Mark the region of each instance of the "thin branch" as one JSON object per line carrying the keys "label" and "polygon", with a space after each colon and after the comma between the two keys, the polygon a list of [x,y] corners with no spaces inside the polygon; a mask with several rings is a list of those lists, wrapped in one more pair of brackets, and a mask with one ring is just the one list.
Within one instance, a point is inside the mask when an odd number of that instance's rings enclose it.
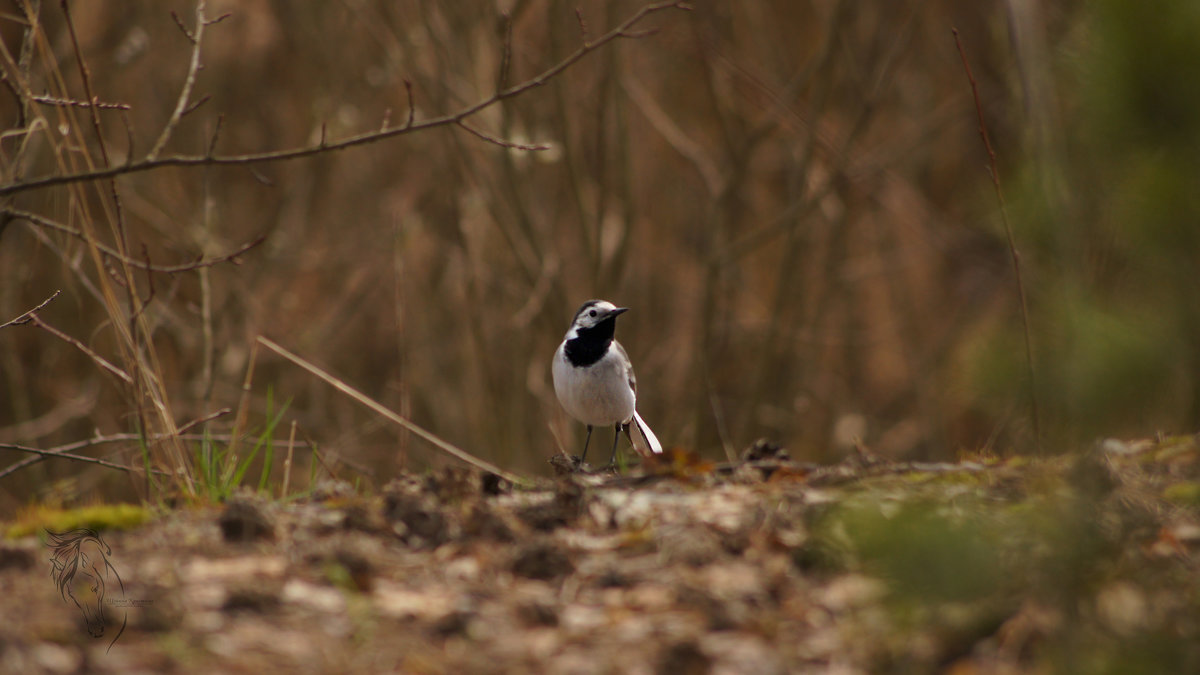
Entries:
{"label": "thin branch", "polygon": [[15,325],[24,325],[30,323],[33,319],[35,314],[46,306],[61,294],[61,290],[56,290],[53,294],[44,300],[38,305],[19,316],[3,324],[0,324],[0,329]]}
{"label": "thin branch", "polygon": [[[58,457],[82,462],[91,463],[127,472],[141,472],[141,467],[131,467],[111,462],[107,460],[79,455],[55,449],[47,450],[6,443],[0,443],[0,449],[6,449],[35,454],[39,457],[21,461],[0,471],[0,479],[22,468],[51,457]],[[162,475],[169,475],[164,471],[152,469],[153,472]]]}
{"label": "thin branch", "polygon": [[190,105],[181,113],[181,117],[186,116],[194,111],[206,103],[211,99],[211,95],[206,94],[198,100]]}
{"label": "thin branch", "polygon": [[[205,260],[201,258],[193,262],[167,266],[151,264],[148,259],[141,260],[127,256],[108,246],[95,241],[92,242],[102,254],[132,267],[150,272],[171,274],[190,271],[206,267],[210,267],[227,262],[237,263],[238,257],[263,243],[268,235],[264,234],[244,244],[232,252],[218,257]],[[13,208],[0,208],[0,212],[11,217],[25,220],[35,225],[59,231],[87,242],[84,233],[71,227],[35,213]]]}
{"label": "thin branch", "polygon": [[61,331],[42,320],[35,311],[29,314],[32,323],[64,341],[74,346],[88,356],[102,368],[116,376],[127,384],[134,384],[131,376],[107,360],[75,338]]}
{"label": "thin branch", "polygon": [[186,423],[176,429],[176,435],[181,437],[185,432],[202,424],[209,422],[232,412],[231,408],[221,408],[209,414]]}
{"label": "thin branch", "polygon": [[[413,126],[415,114],[415,104],[412,89],[412,82],[405,78],[404,83],[406,91],[408,103],[408,115],[406,123],[403,128],[408,129]],[[386,132],[386,128],[381,129],[380,133]]]}
{"label": "thin branch", "polygon": [[[0,479],[21,469],[40,462],[51,457],[59,457],[100,464],[127,471],[132,469],[92,458],[72,454],[74,451],[97,445],[117,442],[136,441],[140,442],[146,440],[142,434],[124,433],[105,436],[98,436],[55,447],[48,450],[40,450],[23,446],[0,446],[34,453],[35,456],[15,463],[0,471]],[[185,435],[183,432],[205,422],[213,420],[230,412],[229,408],[223,408],[215,412],[187,423],[177,429],[174,435],[181,439],[190,440],[219,440],[211,436],[199,435]],[[165,434],[147,440],[153,442],[163,439]],[[164,471],[152,469],[152,472],[161,475],[169,475]]]}
{"label": "thin branch", "polygon": [[487,142],[506,148],[523,150],[528,151],[542,151],[550,149],[550,146],[544,144],[528,145],[506,140],[493,136],[469,126],[466,122],[461,121],[456,124],[478,138]]}
{"label": "thin branch", "polygon": [[159,137],[146,157],[146,161],[154,161],[165,146],[169,140],[180,120],[188,110],[188,104],[200,65],[200,56],[204,29],[208,24],[204,16],[205,0],[198,0],[195,9],[196,25],[194,32],[189,33],[179,18],[172,13],[177,24],[193,44],[189,66],[183,87],[177,100],[175,109],[162,131]]}
{"label": "thin branch", "polygon": [[205,23],[206,26],[211,26],[220,23],[229,18],[234,14],[231,12],[227,12],[213,19],[206,20]]}
{"label": "thin branch", "polygon": [[622,89],[638,109],[665,141],[681,155],[692,163],[700,174],[711,195],[719,195],[724,181],[717,163],[706,152],[702,145],[690,138],[660,106],[632,74],[626,74],[621,80]]}
{"label": "thin branch", "polygon": [[196,44],[197,40],[193,34],[184,24],[182,20],[176,12],[173,9],[169,14],[177,26],[189,42]]}
{"label": "thin branch", "polygon": [[442,439],[356,390],[341,380],[269,339],[260,335],[256,340],[283,357],[321,379],[349,397],[428,442],[440,450],[466,463],[499,476],[516,484],[528,484],[528,480],[506,471],[491,463],[474,456]]}
{"label": "thin branch", "polygon": [[984,116],[977,85],[961,42],[957,28],[952,28],[955,43],[971,87],[979,125],[978,130],[989,159],[989,171],[997,200],[1006,237],[1019,298],[1023,327],[1030,403],[1035,442],[1040,452],[1041,437],[1040,418],[1036,387],[1034,360],[1027,298],[1022,276],[1019,253],[1007,211],[1006,203],[1003,197],[996,159],[996,154],[991,143]]}
{"label": "thin branch", "polygon": [[293,461],[295,437],[297,427],[297,423],[294,418],[291,422],[287,452],[284,464],[284,476],[279,495],[281,499],[286,498],[290,481],[291,472]]}
{"label": "thin branch", "polygon": [[575,12],[580,32],[580,37],[583,44],[588,44],[588,32],[589,34],[587,23],[583,15],[581,7],[576,7]]}
{"label": "thin branch", "polygon": [[142,160],[118,166],[67,174],[53,175],[27,181],[0,186],[0,196],[66,184],[91,181],[122,175],[143,172],[169,166],[183,167],[244,165],[297,159],[377,142],[394,137],[434,128],[454,125],[502,101],[515,97],[542,86],[591,53],[611,42],[622,38],[639,37],[645,34],[630,32],[633,27],[650,15],[671,9],[690,10],[690,4],[676,0],[645,5],[619,25],[603,35],[581,46],[558,63],[539,74],[521,83],[498,91],[478,102],[453,113],[417,122],[413,121],[410,106],[410,122],[403,126],[357,134],[335,142],[271,151],[226,156],[204,155],[180,155],[161,157],[154,150]]}
{"label": "thin branch", "polygon": [[104,110],[130,110],[133,108],[129,104],[121,103],[108,103],[96,101],[95,102],[61,98],[41,95],[36,95],[31,98],[35,102],[47,105],[60,107],[93,108]]}
{"label": "thin branch", "polygon": [[511,60],[513,27],[513,21],[511,16],[508,12],[504,12],[503,16],[504,22],[504,36],[502,54],[498,80],[498,87],[501,89],[508,87],[511,64]]}
{"label": "thin branch", "polygon": [[658,33],[660,29],[655,28],[636,31],[630,30],[621,31],[618,35],[618,37],[630,39],[641,39],[654,36]]}
{"label": "thin branch", "polygon": [[224,114],[218,114],[214,130],[212,136],[208,145],[207,154],[208,157],[212,157],[215,152],[216,147],[222,127],[224,118]]}
{"label": "thin branch", "polygon": [[68,0],[61,0],[61,6],[73,49],[77,65],[89,104],[85,107],[90,111],[90,118],[97,137],[97,142],[105,168],[110,165],[99,116],[97,111],[99,107],[99,98],[94,94],[91,84],[90,72],[83,58],[69,6]]}

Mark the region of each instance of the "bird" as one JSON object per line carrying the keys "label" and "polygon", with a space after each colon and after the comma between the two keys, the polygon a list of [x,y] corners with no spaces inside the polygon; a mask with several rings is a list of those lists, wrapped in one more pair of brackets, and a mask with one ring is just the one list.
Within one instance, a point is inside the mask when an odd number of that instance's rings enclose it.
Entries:
{"label": "bird", "polygon": [[589,300],[579,308],[553,358],[552,375],[557,398],[567,413],[587,426],[587,436],[580,463],[585,460],[593,428],[599,426],[614,426],[613,453],[607,466],[613,466],[621,430],[626,432],[634,449],[644,456],[664,452],[661,443],[636,410],[637,385],[632,364],[624,348],[614,338],[616,318],[629,309],[604,300]]}

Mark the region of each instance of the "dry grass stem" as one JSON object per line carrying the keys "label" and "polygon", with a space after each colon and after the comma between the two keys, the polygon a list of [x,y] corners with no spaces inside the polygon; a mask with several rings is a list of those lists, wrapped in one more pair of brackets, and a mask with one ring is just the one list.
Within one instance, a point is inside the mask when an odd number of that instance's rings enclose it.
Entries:
{"label": "dry grass stem", "polygon": [[257,341],[316,376],[347,396],[424,440],[440,450],[474,467],[490,472],[516,484],[526,485],[530,483],[527,479],[508,472],[489,462],[480,459],[436,436],[418,425],[394,412],[324,370],[265,337],[260,335]]}
{"label": "dry grass stem", "polygon": [[1028,305],[1021,267],[1020,259],[1001,186],[996,159],[996,154],[991,143],[976,82],[960,39],[957,28],[952,28],[955,43],[969,81],[979,124],[978,131],[988,156],[990,176],[999,208],[1013,271],[1021,312],[1027,371],[1028,391],[1035,442],[1040,452],[1041,428],[1035,374],[1034,359]]}

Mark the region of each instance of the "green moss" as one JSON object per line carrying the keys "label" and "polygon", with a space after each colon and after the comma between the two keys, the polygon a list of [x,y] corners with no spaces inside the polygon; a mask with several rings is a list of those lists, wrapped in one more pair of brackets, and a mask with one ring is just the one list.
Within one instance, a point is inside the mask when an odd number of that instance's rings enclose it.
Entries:
{"label": "green moss", "polygon": [[111,505],[96,505],[72,509],[62,509],[36,506],[20,514],[6,529],[5,536],[13,539],[37,534],[44,529],[60,532],[80,528],[91,528],[97,530],[112,530],[129,529],[148,522],[154,516],[148,508],[130,504],[113,504]]}
{"label": "green moss", "polygon": [[1190,481],[1185,481],[1173,484],[1164,489],[1162,494],[1165,499],[1174,503],[1187,506],[1195,506],[1200,507],[1200,482]]}
{"label": "green moss", "polygon": [[893,508],[865,507],[841,509],[837,514],[861,561],[868,571],[885,580],[898,596],[940,601],[966,601],[990,595],[1001,586],[1004,576],[995,554],[994,544],[982,520],[974,514],[961,512],[928,502],[897,505]]}
{"label": "green moss", "polygon": [[1178,436],[1164,439],[1152,456],[1154,461],[1159,462],[1165,462],[1184,455],[1196,453],[1198,449],[1195,436]]}
{"label": "green moss", "polygon": [[914,471],[899,475],[901,481],[917,484],[942,485],[950,485],[985,486],[991,481],[988,472],[964,469],[951,471]]}

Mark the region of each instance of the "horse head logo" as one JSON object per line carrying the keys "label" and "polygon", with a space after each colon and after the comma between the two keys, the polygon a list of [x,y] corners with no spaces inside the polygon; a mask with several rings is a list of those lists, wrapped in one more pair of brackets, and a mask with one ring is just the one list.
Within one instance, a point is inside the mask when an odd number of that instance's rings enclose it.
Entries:
{"label": "horse head logo", "polygon": [[124,631],[127,619],[124,603],[124,588],[122,580],[110,561],[111,549],[94,529],[76,529],[61,533],[46,531],[51,552],[51,574],[65,602],[69,598],[82,612],[89,634],[95,638],[103,637],[109,628],[117,629],[108,649]]}

